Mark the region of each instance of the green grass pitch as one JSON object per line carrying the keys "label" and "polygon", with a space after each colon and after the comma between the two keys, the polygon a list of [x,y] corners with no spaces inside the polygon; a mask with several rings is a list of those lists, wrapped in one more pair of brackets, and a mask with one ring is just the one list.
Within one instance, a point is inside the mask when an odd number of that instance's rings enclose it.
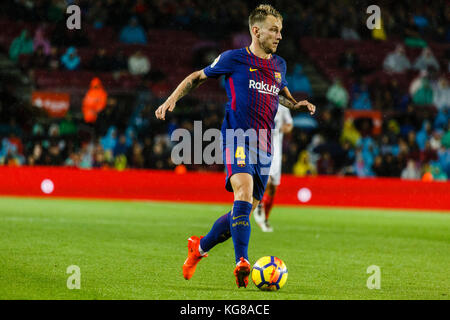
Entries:
{"label": "green grass pitch", "polygon": [[[0,200],[0,299],[203,299],[237,300],[268,299],[298,300],[307,299],[450,299],[450,217],[448,213],[339,208],[287,207],[275,206],[271,219],[275,233],[262,233],[253,220],[249,252],[251,263],[263,255],[274,255],[284,260],[290,273],[286,284],[279,292],[261,292],[251,282],[247,288],[237,289],[233,275],[234,253],[231,239],[211,250],[209,257],[201,261],[193,278],[187,282],[182,276],[181,267],[187,255],[187,238],[191,235],[205,235],[218,217],[230,209],[225,205],[124,201],[29,199],[3,196]],[[67,268],[70,264],[80,266],[82,288],[71,290],[67,289]],[[368,290],[367,285],[367,268],[372,265],[380,266],[381,289]]]}

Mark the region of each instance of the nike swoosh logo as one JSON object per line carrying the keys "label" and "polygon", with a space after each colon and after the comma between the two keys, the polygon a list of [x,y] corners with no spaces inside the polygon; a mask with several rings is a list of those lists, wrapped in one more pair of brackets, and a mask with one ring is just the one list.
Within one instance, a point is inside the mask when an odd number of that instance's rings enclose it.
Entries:
{"label": "nike swoosh logo", "polygon": [[234,220],[241,217],[245,217],[247,215],[242,215],[235,217],[233,215],[232,220]]}
{"label": "nike swoosh logo", "polygon": [[257,68],[255,69],[251,68],[249,69],[251,73],[252,72],[259,70]]}

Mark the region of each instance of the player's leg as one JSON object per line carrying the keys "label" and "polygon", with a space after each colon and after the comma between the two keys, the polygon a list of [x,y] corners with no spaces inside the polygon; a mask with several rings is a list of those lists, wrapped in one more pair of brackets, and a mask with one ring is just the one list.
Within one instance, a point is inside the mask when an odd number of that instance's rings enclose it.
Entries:
{"label": "player's leg", "polygon": [[273,201],[276,193],[277,188],[277,184],[274,183],[274,181],[273,177],[270,177],[267,186],[266,191],[262,200],[263,201],[261,201],[264,207],[265,218],[266,222],[269,218],[271,210],[273,205]]}
{"label": "player's leg", "polygon": [[276,192],[281,180],[281,161],[278,159],[274,159],[278,161],[273,162],[270,171],[270,175],[268,183],[263,197],[261,202],[263,210],[264,214],[264,221],[261,225],[262,230],[266,232],[272,232],[273,230],[268,220],[272,209]]}
{"label": "player's leg", "polygon": [[250,224],[249,217],[253,207],[253,177],[248,173],[237,173],[230,178],[230,182],[233,189],[234,196],[234,200],[230,223],[230,230],[235,249],[235,255],[236,263],[239,262],[241,257],[248,260],[248,244],[250,236]]}
{"label": "player's leg", "polygon": [[213,225],[211,229],[200,241],[199,251],[202,255],[206,253],[218,244],[223,242],[227,240],[231,237],[230,227],[231,211],[217,219]]}
{"label": "player's leg", "polygon": [[220,243],[225,241],[231,237],[230,228],[231,211],[216,220],[211,229],[206,236],[202,237],[192,236],[188,239],[188,257],[185,261],[183,265],[183,274],[184,278],[188,280],[192,277],[195,272],[198,262],[203,258],[208,256],[207,253],[210,250],[216,245]]}
{"label": "player's leg", "polygon": [[230,224],[230,231],[232,236],[235,252],[236,267],[234,273],[238,287],[246,287],[248,284],[248,278],[251,268],[248,258],[248,247],[250,236],[251,227],[249,218],[253,208],[253,177],[248,173],[238,173],[230,177],[230,181],[234,194],[234,201]]}

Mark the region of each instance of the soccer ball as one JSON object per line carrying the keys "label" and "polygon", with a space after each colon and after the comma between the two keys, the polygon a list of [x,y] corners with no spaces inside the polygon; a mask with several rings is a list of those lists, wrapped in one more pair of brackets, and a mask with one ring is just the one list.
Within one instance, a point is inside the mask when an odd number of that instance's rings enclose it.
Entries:
{"label": "soccer ball", "polygon": [[260,290],[267,291],[275,291],[281,289],[287,281],[288,273],[287,268],[284,262],[280,259],[274,256],[266,256],[257,260],[253,267],[251,275],[254,283]]}

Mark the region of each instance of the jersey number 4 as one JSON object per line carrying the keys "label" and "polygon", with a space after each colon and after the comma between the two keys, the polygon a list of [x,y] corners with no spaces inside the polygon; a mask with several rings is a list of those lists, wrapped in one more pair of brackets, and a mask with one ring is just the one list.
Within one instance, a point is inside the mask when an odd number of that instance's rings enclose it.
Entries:
{"label": "jersey number 4", "polygon": [[246,157],[244,150],[245,149],[241,146],[236,148],[235,158],[244,160]]}

